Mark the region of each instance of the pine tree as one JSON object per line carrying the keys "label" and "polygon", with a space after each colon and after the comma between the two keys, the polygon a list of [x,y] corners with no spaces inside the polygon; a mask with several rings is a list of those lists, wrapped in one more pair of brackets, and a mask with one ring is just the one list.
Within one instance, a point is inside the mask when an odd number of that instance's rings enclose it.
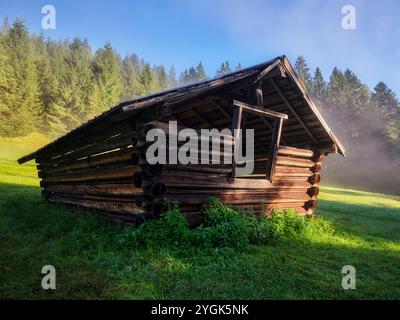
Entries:
{"label": "pine tree", "polygon": [[208,79],[208,77],[205,70],[203,65],[200,61],[196,68],[196,81],[203,81]]}
{"label": "pine tree", "polygon": [[148,95],[156,91],[156,82],[154,77],[149,63],[145,63],[142,67],[138,75],[139,91],[139,96]]}
{"label": "pine tree", "polygon": [[180,75],[179,80],[179,84],[181,85],[185,85],[189,83],[189,77],[187,69],[185,69]]}
{"label": "pine tree", "polygon": [[[90,103],[90,95],[92,83],[91,58],[91,50],[86,40],[76,38],[69,42],[64,43],[61,53],[62,62],[60,66],[56,66],[58,75],[58,80],[53,93],[54,99],[51,105],[52,112],[57,119],[62,123],[55,123],[54,128],[59,128],[61,131],[63,126],[68,130],[72,129],[88,119],[97,111]],[[58,63],[59,56],[56,54],[54,57]]]}
{"label": "pine tree", "polygon": [[123,71],[124,87],[122,97],[123,100],[127,100],[132,99],[138,97],[140,93],[140,88],[139,90],[140,85],[138,81],[138,75],[140,71],[141,67],[141,62],[139,58],[136,54],[129,54],[123,59],[122,64]]}
{"label": "pine tree", "polygon": [[180,85],[186,85],[194,83],[208,79],[208,77],[205,71],[204,67],[200,61],[196,68],[192,66],[187,69],[186,69],[180,74],[179,81]]}
{"label": "pine tree", "polygon": [[372,95],[372,102],[373,104],[385,118],[385,131],[386,135],[391,142],[400,150],[400,104],[399,100],[394,92],[383,82],[379,82],[374,88]]}
{"label": "pine tree", "polygon": [[37,128],[39,114],[41,109],[40,104],[37,71],[35,67],[33,47],[28,31],[23,22],[17,19],[12,25],[10,29],[2,34],[2,53],[0,59],[0,64],[5,65],[2,73],[4,76],[0,94],[2,96],[0,110],[2,118],[1,123],[1,134],[13,136],[26,134]]}
{"label": "pine tree", "polygon": [[91,89],[92,94],[97,93],[99,100],[97,105],[93,105],[93,100],[90,112],[94,115],[104,111],[117,104],[121,99],[124,87],[123,82],[122,63],[120,57],[112,47],[110,43],[107,43],[104,47],[97,50],[94,56],[93,66],[92,68],[95,81],[94,82],[95,88]]}
{"label": "pine tree", "polygon": [[346,101],[347,107],[351,109],[358,114],[362,110],[368,107],[370,102],[370,92],[368,87],[364,84],[361,81],[351,70],[347,69],[344,74],[346,82],[346,91],[345,89]]}
{"label": "pine tree", "polygon": [[225,64],[225,74],[228,74],[232,72],[232,70],[228,61],[226,61]]}
{"label": "pine tree", "polygon": [[239,62],[236,67],[235,70],[238,71],[242,69],[242,66],[240,62]]}
{"label": "pine tree", "polygon": [[314,76],[312,80],[312,85],[311,92],[316,99],[317,99],[319,103],[324,103],[326,99],[326,97],[327,85],[324,79],[321,71],[319,67],[317,67],[315,71]]}
{"label": "pine tree", "polygon": [[385,113],[389,114],[389,115],[397,112],[399,108],[399,101],[395,93],[388,87],[386,83],[382,82],[379,82],[374,88],[374,90],[372,94],[372,99],[376,106],[383,110],[384,110]]}
{"label": "pine tree", "polygon": [[220,77],[224,75],[225,73],[225,63],[222,63],[220,67],[219,68],[218,70],[217,68],[216,77]]}
{"label": "pine tree", "polygon": [[310,69],[309,68],[303,56],[299,55],[295,63],[295,70],[297,74],[300,78],[308,90],[310,90],[312,86],[311,81]]}
{"label": "pine tree", "polygon": [[342,108],[345,106],[347,98],[345,93],[346,87],[346,80],[342,71],[335,67],[332,72],[329,83],[327,89],[327,99],[328,107],[333,110],[334,109]]}
{"label": "pine tree", "polygon": [[163,90],[167,89],[170,85],[169,84],[169,80],[167,74],[163,65],[161,65],[154,68],[154,72],[157,80],[157,84],[158,90]]}
{"label": "pine tree", "polygon": [[51,124],[47,116],[50,109],[50,105],[54,98],[52,90],[55,86],[56,79],[56,75],[53,71],[51,67],[50,59],[47,47],[42,34],[37,37],[33,36],[32,40],[34,44],[35,59],[35,63],[37,71],[38,78],[39,94],[40,103],[41,107],[40,112],[40,119],[39,129],[50,134],[54,132],[51,128]]}
{"label": "pine tree", "polygon": [[13,108],[10,102],[13,101],[15,93],[14,89],[17,85],[16,80],[14,77],[14,72],[13,68],[11,64],[11,58],[9,42],[8,36],[9,28],[2,28],[0,35],[0,135],[3,136],[13,135],[14,125],[10,119]]}
{"label": "pine tree", "polygon": [[47,77],[47,86],[46,83],[46,77],[42,83],[43,87],[41,92],[42,96],[45,100],[43,102],[43,110],[41,130],[47,134],[55,136],[63,135],[69,128],[69,122],[64,120],[70,117],[70,112],[60,98],[60,89],[64,81],[65,65],[65,60],[69,51],[69,43],[67,42],[62,43],[48,40],[46,44],[47,51],[50,68],[50,72],[48,75],[46,62],[43,68],[43,76]]}
{"label": "pine tree", "polygon": [[188,71],[188,83],[191,84],[196,82],[197,80],[197,76],[196,69],[194,67],[190,67]]}
{"label": "pine tree", "polygon": [[232,72],[232,70],[228,61],[222,63],[220,67],[217,71],[216,73],[216,77],[220,77],[224,75],[228,74]]}
{"label": "pine tree", "polygon": [[171,88],[172,87],[176,87],[178,84],[178,82],[176,78],[176,71],[174,66],[171,66],[169,71],[168,74],[168,80]]}

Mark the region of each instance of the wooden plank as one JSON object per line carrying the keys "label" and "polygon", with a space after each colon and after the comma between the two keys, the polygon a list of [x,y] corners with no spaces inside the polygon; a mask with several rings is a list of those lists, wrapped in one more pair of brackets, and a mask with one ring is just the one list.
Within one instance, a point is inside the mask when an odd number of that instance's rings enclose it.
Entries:
{"label": "wooden plank", "polygon": [[232,107],[237,106],[235,107],[240,107],[244,110],[250,113],[255,114],[259,116],[261,115],[265,117],[288,119],[288,115],[270,110],[266,109],[263,109],[253,105],[237,100],[232,100],[231,104],[230,104]]}
{"label": "wooden plank", "polygon": [[[228,112],[226,111],[224,106],[217,100],[215,100],[217,107],[231,122],[232,120],[232,118]],[[264,146],[262,142],[261,142],[255,137],[254,136],[254,140],[257,144],[259,146],[266,152],[268,152],[268,149]],[[265,120],[264,118],[260,117],[261,118],[264,120]],[[267,123],[269,124],[268,121]]]}
{"label": "wooden plank", "polygon": [[97,168],[95,167],[110,165],[118,163],[129,163],[134,152],[132,147],[128,149],[118,150],[111,152],[94,156],[89,156],[86,158],[74,161],[73,160],[67,164],[61,165],[49,165],[47,166],[43,164],[37,165],[37,169],[45,171],[48,173],[60,173],[65,171],[69,171],[80,170],[90,168]]}
{"label": "wooden plank", "polygon": [[124,197],[132,197],[143,192],[141,188],[136,188],[133,183],[117,184],[65,184],[59,183],[55,184],[46,186],[46,191],[58,193],[86,194],[89,195],[104,195]]}
{"label": "wooden plank", "polygon": [[143,209],[139,208],[133,203],[127,203],[109,202],[103,201],[105,202],[87,200],[83,199],[76,199],[65,197],[54,195],[49,195],[47,199],[51,202],[56,202],[77,205],[85,207],[90,208],[107,211],[110,212],[114,212],[122,215],[125,214],[132,215],[140,213],[144,213]]}
{"label": "wooden plank", "polygon": [[257,105],[260,109],[262,109],[264,108],[263,99],[263,95],[262,82],[261,80],[257,82],[255,86],[255,93]]}
{"label": "wooden plank", "polygon": [[233,138],[234,136],[234,153],[232,161],[232,166],[231,179],[235,179],[236,167],[236,161],[239,150],[239,145],[238,145],[240,134],[239,129],[240,131],[242,115],[243,108],[239,106],[239,107],[235,108],[233,115],[232,124],[232,129],[231,127]]}
{"label": "wooden plank", "polygon": [[278,155],[276,160],[277,164],[284,166],[290,166],[308,168],[312,168],[314,165],[315,167],[315,162],[311,160],[298,158],[286,157]]}
{"label": "wooden plank", "polygon": [[281,62],[280,63],[280,59],[277,59],[277,60],[262,71],[260,73],[257,77],[255,81],[252,83],[254,84],[258,82],[265,77],[277,66],[279,66]]}
{"label": "wooden plank", "polygon": [[[262,84],[262,80],[260,80],[256,83],[255,88],[255,94],[258,108],[264,109],[263,90]],[[259,117],[264,124],[273,132],[273,126],[263,117]],[[282,140],[283,142],[283,139]]]}
{"label": "wooden plank", "polygon": [[281,145],[278,150],[278,154],[288,156],[294,157],[307,158],[309,159],[313,157],[314,156],[314,152],[313,150],[303,149],[286,146]]}
{"label": "wooden plank", "polygon": [[87,173],[63,174],[43,178],[45,182],[77,182],[90,181],[111,180],[133,176],[134,173],[140,170],[139,167],[130,165],[123,167],[114,169],[106,170],[100,170],[97,172]]}
{"label": "wooden plank", "polygon": [[280,143],[281,136],[282,130],[283,120],[284,119],[280,118],[274,121],[274,129],[271,144],[271,153],[267,175],[270,181],[273,181],[275,167],[277,156],[278,151]]}

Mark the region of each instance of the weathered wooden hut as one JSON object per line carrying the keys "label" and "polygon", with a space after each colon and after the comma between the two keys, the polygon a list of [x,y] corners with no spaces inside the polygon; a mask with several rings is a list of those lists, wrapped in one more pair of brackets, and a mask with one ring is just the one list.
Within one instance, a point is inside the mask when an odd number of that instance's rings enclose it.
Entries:
{"label": "weathered wooden hut", "polygon": [[[177,200],[192,226],[201,222],[200,206],[208,198],[213,195],[240,209],[251,209],[260,214],[267,214],[271,208],[295,208],[299,214],[311,214],[316,207],[321,167],[324,156],[330,153],[338,153],[345,156],[345,149],[330,129],[313,102],[286,57],[282,56],[264,63],[216,78],[121,103],[40,149],[19,159],[20,164],[32,160],[36,161],[43,197],[51,202],[68,204],[78,208],[89,208],[110,219],[121,222],[138,224],[150,218],[159,216],[165,209],[165,204],[170,200]],[[254,173],[242,177],[236,174],[238,163],[226,164],[149,164],[145,155],[150,143],[145,140],[145,134],[152,128],[164,129],[170,120],[176,121],[180,127],[196,129],[254,128]],[[237,149],[238,137],[232,132],[230,141]],[[219,156],[226,155],[225,148]]]}

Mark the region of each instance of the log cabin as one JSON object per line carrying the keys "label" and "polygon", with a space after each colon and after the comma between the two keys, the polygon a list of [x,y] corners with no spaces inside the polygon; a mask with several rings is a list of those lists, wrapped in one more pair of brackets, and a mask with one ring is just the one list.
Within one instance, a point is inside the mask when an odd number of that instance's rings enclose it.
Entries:
{"label": "log cabin", "polygon": [[[258,215],[266,215],[274,208],[293,208],[301,215],[312,215],[317,206],[321,167],[324,157],[330,153],[337,153],[345,156],[345,149],[331,130],[307,92],[285,55],[263,63],[216,78],[180,87],[121,103],[36,151],[19,159],[20,165],[32,159],[36,161],[43,196],[48,202],[62,203],[78,209],[88,209],[118,223],[137,225],[151,218],[159,217],[166,209],[169,201],[179,201],[181,210],[187,218],[190,225],[195,226],[202,222],[201,206],[209,197],[214,196],[240,210],[252,210]],[[150,145],[145,135],[154,127],[163,131],[172,120],[181,128],[189,128],[198,131],[204,129],[229,129],[234,152],[238,151],[239,139],[236,129],[253,129],[254,153],[252,174],[238,175],[240,163],[232,156],[231,164],[196,164],[170,163],[158,164],[150,163],[145,155]],[[225,149],[219,155],[224,155]]]}

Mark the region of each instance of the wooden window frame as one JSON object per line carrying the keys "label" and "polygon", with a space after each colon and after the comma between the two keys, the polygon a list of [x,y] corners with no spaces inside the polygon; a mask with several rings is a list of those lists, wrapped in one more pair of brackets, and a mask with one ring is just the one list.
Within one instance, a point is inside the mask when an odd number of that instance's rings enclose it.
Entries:
{"label": "wooden window frame", "polygon": [[275,165],[282,132],[283,121],[288,119],[288,115],[259,107],[248,103],[237,100],[232,100],[229,105],[234,108],[232,120],[232,127],[231,127],[233,139],[234,147],[232,166],[232,170],[230,176],[231,181],[235,179],[236,167],[236,156],[239,149],[237,143],[239,140],[239,129],[241,128],[242,112],[248,112],[259,116],[263,118],[273,118],[274,120],[272,139],[271,141],[269,158],[266,175],[266,178],[272,182],[274,174]]}

